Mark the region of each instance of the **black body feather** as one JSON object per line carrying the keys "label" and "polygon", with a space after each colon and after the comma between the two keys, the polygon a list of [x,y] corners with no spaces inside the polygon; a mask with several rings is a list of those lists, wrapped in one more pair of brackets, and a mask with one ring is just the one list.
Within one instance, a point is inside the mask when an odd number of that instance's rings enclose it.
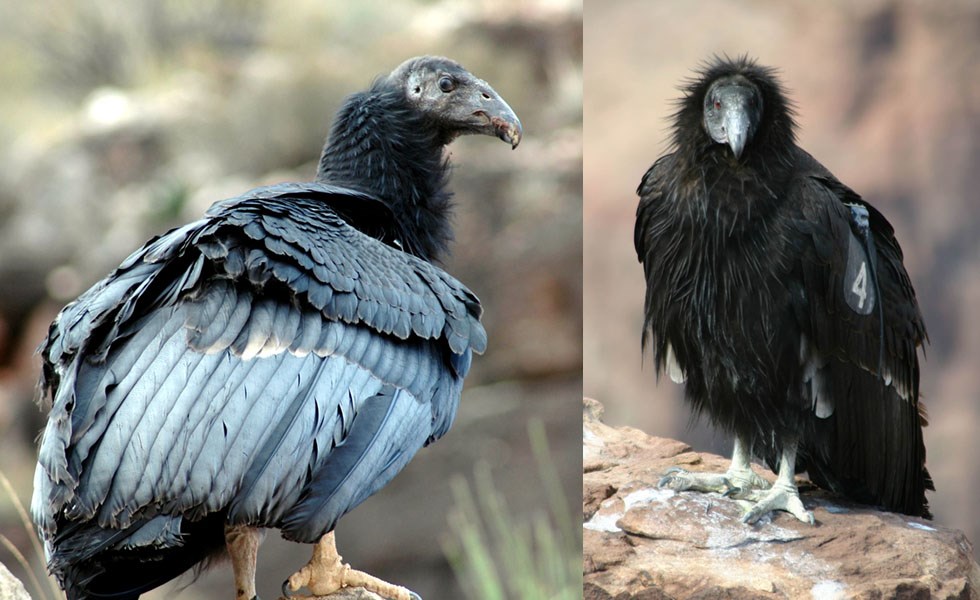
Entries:
{"label": "black body feather", "polygon": [[386,233],[414,254],[430,260],[437,260],[444,256],[453,237],[451,227],[451,194],[447,189],[449,164],[441,149],[452,139],[407,103],[401,90],[390,86],[386,80],[380,79],[368,91],[353,95],[338,112],[320,160],[316,181],[346,186],[377,198],[393,212],[388,222],[394,227]]}
{"label": "black body feather", "polygon": [[[646,277],[644,346],[652,345],[658,371],[686,377],[686,397],[696,413],[706,414],[715,424],[741,437],[774,469],[785,438],[799,439],[798,471],[806,470],[814,483],[859,501],[912,515],[930,516],[924,491],[934,489],[926,467],[922,428],[926,421],[918,393],[919,371],[917,351],[927,336],[911,283],[902,262],[902,252],[886,219],[795,144],[793,110],[773,71],[745,58],[712,60],[686,87],[674,120],[671,152],[658,159],[641,180],[634,243]],[[713,139],[705,124],[706,96],[718,80],[758,89],[753,105],[758,126],[737,158],[730,147]],[[864,211],[869,216],[863,230],[855,215]]]}
{"label": "black body feather", "polygon": [[[482,353],[487,344],[479,300],[462,284],[431,263],[444,255],[451,237],[446,144],[461,133],[487,133],[518,144],[521,123],[489,86],[446,58],[412,59],[343,105],[323,153],[315,182],[270,185],[215,204],[203,218],[151,240],[59,314],[42,346],[42,389],[52,404],[36,471],[32,515],[46,543],[50,567],[72,600],[94,598],[134,599],[224,550],[226,525],[280,528],[285,538],[311,544],[333,528],[341,517],[389,482],[422,447],[444,435],[452,424],[473,352]],[[452,94],[440,83],[452,79]]]}

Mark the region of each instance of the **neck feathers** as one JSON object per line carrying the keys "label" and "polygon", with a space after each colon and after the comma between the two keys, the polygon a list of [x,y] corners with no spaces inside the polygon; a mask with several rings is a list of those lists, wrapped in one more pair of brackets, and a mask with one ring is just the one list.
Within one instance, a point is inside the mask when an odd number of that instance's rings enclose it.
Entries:
{"label": "neck feathers", "polygon": [[370,90],[350,97],[338,114],[320,160],[316,181],[353,188],[379,198],[391,209],[401,230],[392,234],[406,251],[428,260],[439,260],[447,251],[452,238],[451,226],[451,194],[447,189],[449,169],[448,160],[443,157],[443,146],[451,140],[408,104],[400,90],[385,89],[380,82]]}

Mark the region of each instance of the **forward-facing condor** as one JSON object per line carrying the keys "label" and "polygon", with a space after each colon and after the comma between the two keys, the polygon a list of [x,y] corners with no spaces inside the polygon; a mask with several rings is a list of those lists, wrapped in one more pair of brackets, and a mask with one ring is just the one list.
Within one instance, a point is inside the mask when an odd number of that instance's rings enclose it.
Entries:
{"label": "forward-facing condor", "polygon": [[227,548],[231,555],[239,600],[255,598],[254,571],[259,527],[279,528],[286,539],[317,544],[312,561],[283,585],[324,595],[346,585],[367,587],[387,597],[408,600],[412,593],[356,571],[344,571],[331,534],[338,519],[389,482],[423,446],[441,437],[451,427],[472,355],[487,346],[479,301],[466,287],[434,265],[451,241],[448,165],[442,149],[460,134],[488,134],[517,147],[522,125],[505,101],[487,84],[447,58],[423,57],[409,60],[362,92],[351,96],[339,112],[323,152],[315,182],[267,186],[215,204],[202,219],[150,241],[58,315],[43,345],[42,390],[53,400],[36,471],[32,515],[46,543],[50,567],[72,600],[96,598],[134,599]]}
{"label": "forward-facing condor", "polygon": [[[659,484],[677,490],[724,491],[755,502],[743,519],[751,523],[773,510],[786,510],[802,521],[813,522],[794,485],[794,473],[805,470],[816,484],[857,501],[912,515],[930,517],[925,492],[934,488],[926,467],[922,431],[926,414],[919,400],[918,350],[927,335],[893,229],[884,217],[795,144],[793,112],[773,71],[744,58],[712,60],[687,87],[674,117],[672,151],[658,159],[641,180],[634,242],[646,276],[644,344],[653,343],[657,370],[686,385],[686,397],[692,407],[735,436],[732,464],[726,474],[691,473],[673,468]],[[779,477],[771,488],[748,467],[752,455],[762,456]]]}

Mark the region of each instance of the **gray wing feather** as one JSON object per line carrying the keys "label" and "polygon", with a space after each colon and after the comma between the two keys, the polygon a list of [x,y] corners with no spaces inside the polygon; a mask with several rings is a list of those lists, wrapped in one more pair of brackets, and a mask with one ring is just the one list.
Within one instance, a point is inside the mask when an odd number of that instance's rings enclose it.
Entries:
{"label": "gray wing feather", "polygon": [[[118,269],[61,312],[43,347],[45,373],[41,383],[52,396],[52,409],[41,447],[31,511],[42,532],[55,533],[57,519],[96,520],[102,528],[121,529],[159,513],[194,518],[226,508],[234,522],[277,526],[288,521],[292,537],[316,539],[345,512],[388,482],[423,444],[443,434],[453,419],[470,352],[485,349],[479,302],[464,286],[434,267],[355,231],[315,200],[258,194],[215,205],[207,218],[159,237],[126,259]],[[146,521],[121,544],[138,545],[162,531],[175,532],[175,521]],[[385,418],[374,417],[379,397],[387,401]],[[324,504],[303,501],[330,491]],[[447,352],[452,365],[464,365],[463,370],[447,370]]]}
{"label": "gray wing feather", "polygon": [[[104,403],[103,414],[94,420],[94,425],[79,441],[79,446],[89,446],[93,448],[92,454],[82,472],[82,479],[74,509],[68,513],[70,517],[90,517],[94,510],[106,500],[110,485],[115,478],[125,481],[135,481],[141,476],[139,469],[132,466],[133,460],[143,464],[146,449],[141,435],[135,438],[139,422],[147,412],[152,412],[151,419],[159,419],[160,404],[151,404],[153,393],[139,393],[134,389],[139,381],[139,374],[153,364],[156,375],[166,381],[166,376],[171,373],[183,354],[171,344],[157,342],[143,354],[111,394],[106,394],[104,389],[99,392],[100,403]],[[177,331],[161,331],[161,338],[167,340],[183,335],[178,326]],[[139,454],[135,457],[123,454],[124,450]],[[120,409],[125,398],[125,411]]]}
{"label": "gray wing feather", "polygon": [[304,542],[315,542],[323,532],[332,530],[338,518],[389,482],[407,463],[417,450],[422,447],[431,429],[429,409],[408,391],[402,389],[394,390],[387,386],[382,392],[367,400],[360,416],[355,418],[351,432],[343,444],[328,456],[326,462],[306,488],[299,501],[282,521],[282,534],[287,539]]}

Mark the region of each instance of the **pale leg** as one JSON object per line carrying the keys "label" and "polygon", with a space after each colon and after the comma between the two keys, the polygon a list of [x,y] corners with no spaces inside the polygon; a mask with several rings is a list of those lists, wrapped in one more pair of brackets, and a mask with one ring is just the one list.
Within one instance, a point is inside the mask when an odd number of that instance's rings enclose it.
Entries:
{"label": "pale leg", "polygon": [[805,509],[794,481],[795,477],[795,467],[798,442],[795,438],[785,439],[780,459],[779,470],[775,484],[766,492],[755,492],[752,499],[757,502],[743,517],[743,522],[753,523],[769,512],[776,510],[782,510],[790,513],[799,520],[806,523],[814,524],[813,514]]}
{"label": "pale leg", "polygon": [[255,584],[255,578],[257,555],[258,548],[263,536],[261,530],[244,526],[225,526],[225,532],[226,544],[232,563],[236,588],[236,600],[257,600]]}

